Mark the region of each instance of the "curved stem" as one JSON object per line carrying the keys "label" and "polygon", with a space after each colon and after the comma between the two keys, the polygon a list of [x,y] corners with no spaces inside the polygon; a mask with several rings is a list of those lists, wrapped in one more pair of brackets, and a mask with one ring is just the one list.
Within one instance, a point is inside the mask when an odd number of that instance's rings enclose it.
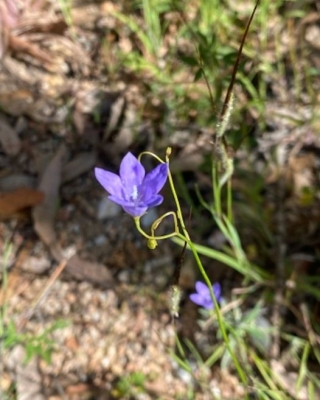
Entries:
{"label": "curved stem", "polygon": [[[247,379],[230,345],[229,337],[228,336],[220,309],[217,301],[214,294],[211,282],[203,266],[195,247],[192,242],[185,225],[179,201],[174,185],[173,179],[169,168],[168,170],[168,177],[172,193],[176,204],[177,210],[177,217],[180,223],[181,227],[183,231],[183,235],[178,231],[176,235],[183,240],[186,241],[192,252],[194,256],[202,276],[210,291],[210,294],[215,306],[215,308],[220,329],[227,348],[234,363],[236,369],[243,384],[246,385],[247,383]],[[169,163],[169,155],[167,151],[166,161]]]}
{"label": "curved stem", "polygon": [[[154,236],[154,229],[152,229],[152,235],[147,234],[141,227],[140,222],[140,217],[135,217],[134,219],[137,230],[147,239],[150,240],[161,240],[173,237],[177,235],[177,231],[175,229],[175,231],[165,235],[158,236]],[[157,228],[161,221],[159,223],[157,219],[153,225],[156,223],[158,223],[156,227]],[[166,217],[168,215],[165,215],[165,216]],[[167,214],[171,214],[169,213],[168,213]]]}
{"label": "curved stem", "polygon": [[173,216],[174,222],[174,231],[172,235],[177,234],[175,233],[179,232],[179,227],[178,225],[176,213],[172,211],[166,213],[155,221],[152,225],[151,228],[152,235],[154,238],[155,232],[155,231],[163,220],[167,217],[171,215]]}
{"label": "curved stem", "polygon": [[162,159],[155,154],[151,152],[147,151],[143,151],[145,152],[140,153],[138,157],[139,162],[140,161],[143,155],[149,155],[153,157],[158,161],[161,163],[165,163]]}

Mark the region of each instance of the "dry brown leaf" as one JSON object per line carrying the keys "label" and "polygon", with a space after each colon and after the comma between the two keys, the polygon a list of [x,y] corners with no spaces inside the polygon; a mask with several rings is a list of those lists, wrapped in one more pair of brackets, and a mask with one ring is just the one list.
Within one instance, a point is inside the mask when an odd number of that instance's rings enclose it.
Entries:
{"label": "dry brown leaf", "polygon": [[59,190],[61,182],[61,175],[63,159],[66,157],[66,146],[61,145],[55,155],[49,163],[43,174],[38,188],[45,194],[45,198],[42,204],[37,205],[33,210],[33,217],[35,230],[43,242],[50,247],[52,245],[56,242],[56,236],[54,228],[54,224],[59,198]]}
{"label": "dry brown leaf", "polygon": [[[91,59],[78,42],[74,42],[67,37],[46,33],[28,33],[23,36],[24,40],[31,45],[28,47],[29,52],[25,51],[25,53],[30,54],[40,61],[44,62],[46,64],[38,64],[38,67],[45,67],[46,70],[52,73],[59,74],[67,74],[72,71],[76,74],[80,72],[82,76],[86,76],[89,74],[90,70]],[[50,63],[40,59],[47,54],[49,54],[51,59]],[[34,50],[32,55],[30,50]],[[28,63],[28,59],[24,61]]]}
{"label": "dry brown leaf", "polygon": [[6,287],[1,288],[0,291],[0,306],[2,306],[10,303],[10,299],[22,293],[28,288],[29,284],[29,283],[21,274],[20,270],[14,268],[8,275],[8,277]]}
{"label": "dry brown leaf", "polygon": [[22,52],[28,54],[44,63],[44,65],[48,66],[53,63],[53,60],[49,52],[46,51],[38,47],[37,45],[22,38],[17,36],[9,35],[8,42],[8,46],[15,51],[20,52]]}
{"label": "dry brown leaf", "polygon": [[80,280],[84,280],[104,287],[109,286],[113,283],[113,278],[109,270],[102,264],[96,263],[81,259],[76,254],[68,260],[66,270],[73,278]]}
{"label": "dry brown leaf", "polygon": [[39,205],[43,202],[44,196],[41,191],[28,188],[20,188],[10,192],[6,192],[0,193],[0,217],[9,217],[12,215],[25,208]]}
{"label": "dry brown leaf", "polygon": [[37,13],[33,10],[28,10],[30,14],[25,16],[19,21],[19,25],[13,30],[13,34],[19,35],[23,35],[25,33],[35,32],[42,33],[52,33],[58,35],[63,35],[68,27],[66,22],[62,15],[53,15],[47,12],[41,13]]}
{"label": "dry brown leaf", "polygon": [[73,384],[68,386],[66,389],[66,393],[68,397],[73,398],[81,398],[90,398],[93,393],[93,390],[92,385],[85,383],[76,383],[78,384]]}
{"label": "dry brown leaf", "polygon": [[63,170],[62,175],[62,179],[63,183],[70,181],[82,174],[93,168],[96,162],[96,154],[93,152],[84,152],[78,154],[73,160],[66,164]]}
{"label": "dry brown leaf", "polygon": [[[29,90],[21,89],[16,89],[10,90],[8,87],[7,90],[1,90],[0,95],[0,107],[6,112],[11,115],[15,116],[19,116],[23,114],[27,111],[34,100],[33,95]],[[1,76],[1,82],[5,82],[7,78],[5,76]]]}
{"label": "dry brown leaf", "polygon": [[11,127],[4,116],[0,116],[0,142],[3,149],[6,154],[14,156],[18,154],[20,150],[21,146],[20,140],[18,135],[16,131]]}

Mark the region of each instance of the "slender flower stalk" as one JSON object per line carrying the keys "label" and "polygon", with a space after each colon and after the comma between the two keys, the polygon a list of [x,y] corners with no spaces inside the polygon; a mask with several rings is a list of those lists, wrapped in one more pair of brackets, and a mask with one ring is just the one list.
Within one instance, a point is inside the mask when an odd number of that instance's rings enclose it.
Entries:
{"label": "slender flower stalk", "polygon": [[[247,378],[243,372],[238,360],[235,355],[232,348],[231,349],[229,338],[226,329],[219,307],[219,305],[216,298],[209,278],[203,266],[196,249],[189,235],[185,225],[179,201],[174,185],[171,173],[169,168],[168,177],[172,193],[176,204],[177,210],[177,217],[182,228],[183,234],[177,232],[177,237],[181,238],[182,240],[186,241],[192,252],[195,258],[197,264],[205,282],[210,290],[210,294],[214,304],[220,329],[227,348],[233,361],[242,382],[245,386],[247,383]],[[166,157],[166,162],[169,163],[169,157],[171,153],[171,149],[168,147]]]}

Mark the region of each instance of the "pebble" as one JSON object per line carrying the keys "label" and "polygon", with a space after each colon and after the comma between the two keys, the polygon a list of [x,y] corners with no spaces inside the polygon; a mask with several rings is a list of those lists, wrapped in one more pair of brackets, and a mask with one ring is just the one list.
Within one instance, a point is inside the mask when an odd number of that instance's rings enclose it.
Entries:
{"label": "pebble", "polygon": [[23,187],[27,187],[34,188],[36,184],[35,179],[32,177],[28,175],[17,173],[18,174],[14,174],[2,177],[0,180],[0,190],[3,191],[9,191],[17,189]]}
{"label": "pebble", "polygon": [[46,257],[42,257],[30,256],[25,259],[21,265],[21,269],[24,271],[33,273],[37,274],[41,274],[48,270],[51,265],[51,261]]}
{"label": "pebble", "polygon": [[114,203],[108,199],[107,195],[104,195],[101,199],[98,204],[97,216],[98,220],[102,220],[104,219],[118,216],[121,212],[122,209],[118,204]]}
{"label": "pebble", "polygon": [[94,244],[97,246],[102,246],[107,243],[107,237],[105,235],[101,234],[94,239]]}
{"label": "pebble", "polygon": [[123,283],[128,283],[130,279],[130,272],[128,270],[125,270],[121,271],[118,275],[118,280]]}

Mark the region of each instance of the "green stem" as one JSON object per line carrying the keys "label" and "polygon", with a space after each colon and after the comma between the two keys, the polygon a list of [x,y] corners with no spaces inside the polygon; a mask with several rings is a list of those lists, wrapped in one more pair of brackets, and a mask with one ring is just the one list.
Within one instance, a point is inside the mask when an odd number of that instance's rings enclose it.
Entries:
{"label": "green stem", "polygon": [[183,240],[186,241],[192,252],[194,256],[198,266],[201,274],[210,291],[211,297],[214,303],[218,321],[224,341],[236,368],[243,385],[247,385],[247,379],[230,345],[229,338],[223,322],[223,318],[217,301],[214,294],[211,282],[204,268],[196,250],[194,246],[189,237],[188,232],[186,237],[179,233],[176,235]]}
{"label": "green stem", "polygon": [[[211,297],[214,303],[218,321],[222,334],[224,341],[236,368],[240,378],[243,384],[246,385],[247,383],[247,379],[232,349],[230,345],[228,335],[226,331],[221,312],[213,291],[212,285],[208,276],[203,266],[195,247],[192,242],[185,225],[180,205],[176,191],[174,185],[171,173],[169,168],[168,177],[172,193],[176,204],[177,210],[177,216],[184,234],[179,233],[178,231],[176,235],[183,240],[187,242],[194,256],[198,266],[201,274],[210,291]],[[167,162],[169,162],[168,155],[167,157]]]}
{"label": "green stem", "polygon": [[[140,225],[140,217],[133,218],[137,229],[143,236],[149,240],[159,240],[177,236],[188,244],[194,256],[202,276],[210,291],[210,294],[214,304],[220,329],[225,343],[243,385],[247,385],[247,379],[231,347],[226,329],[219,306],[214,294],[211,282],[203,266],[196,249],[191,240],[184,221],[180,204],[173,181],[172,175],[168,167],[168,178],[173,197],[177,208],[176,214],[172,212],[166,214],[155,222],[152,226],[152,236],[143,231]],[[173,215],[175,228],[175,231],[169,234],[160,236],[154,236],[154,231],[159,225],[163,219],[169,215]],[[214,197],[217,205],[220,205],[218,211],[219,216],[221,213],[220,195],[221,193],[217,178],[216,172],[213,168],[214,188]],[[159,157],[149,152],[144,152],[139,155],[139,161],[143,154],[154,156],[159,162],[164,163]],[[166,154],[166,161],[169,166],[169,157],[171,153],[171,148],[168,148]],[[181,227],[183,234],[179,232],[179,229],[177,218]]]}
{"label": "green stem", "polygon": [[177,235],[177,233],[176,231],[172,232],[169,234],[159,236],[155,236],[149,235],[141,228],[140,223],[140,217],[135,217],[134,219],[137,230],[147,239],[150,240],[161,240],[169,238],[171,238]]}
{"label": "green stem", "polygon": [[213,196],[216,214],[219,216],[220,216],[222,212],[221,209],[221,200],[220,202],[221,196],[221,188],[219,182],[218,175],[217,166],[218,165],[213,162],[212,165],[212,172],[213,192]]}
{"label": "green stem", "polygon": [[149,155],[153,157],[158,161],[163,164],[164,163],[165,163],[162,159],[155,154],[151,152],[147,151],[143,151],[145,152],[140,153],[138,157],[139,162],[140,161],[143,155]]}

